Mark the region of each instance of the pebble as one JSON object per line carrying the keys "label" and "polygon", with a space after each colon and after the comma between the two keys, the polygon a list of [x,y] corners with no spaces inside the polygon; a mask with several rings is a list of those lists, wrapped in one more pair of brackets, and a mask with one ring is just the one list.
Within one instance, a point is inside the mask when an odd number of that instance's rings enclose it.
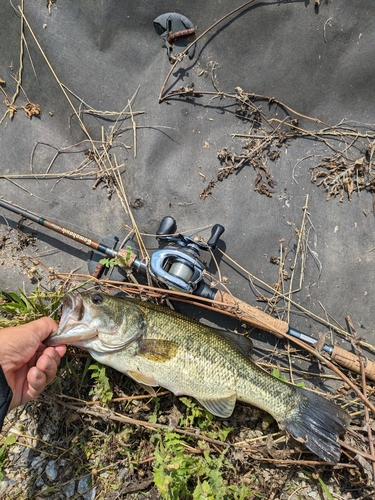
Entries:
{"label": "pebble", "polygon": [[96,487],[89,489],[91,487],[92,481],[91,474],[88,474],[80,479],[78,483],[77,490],[78,493],[81,493],[84,500],[95,500],[96,492]]}
{"label": "pebble", "polygon": [[19,445],[15,445],[13,446],[9,449],[9,453],[11,453],[15,455],[18,454],[22,453],[20,452],[22,451],[20,446]]}
{"label": "pebble", "polygon": [[55,481],[58,475],[58,472],[56,468],[56,462],[53,460],[52,460],[48,462],[47,465],[45,469],[45,473],[47,477],[50,481]]}
{"label": "pebble", "polygon": [[96,486],[86,493],[82,495],[84,500],[95,500],[96,496]]}
{"label": "pebble", "polygon": [[44,460],[42,455],[41,455],[34,458],[31,463],[31,467],[35,469],[38,469],[42,464]]}
{"label": "pebble", "polygon": [[16,464],[17,467],[26,467],[30,466],[34,456],[34,450],[28,448],[22,447],[23,449],[20,456],[17,461]]}
{"label": "pebble", "polygon": [[42,477],[41,477],[36,481],[35,486],[38,488],[40,488],[44,486],[44,481]]}
{"label": "pebble", "polygon": [[125,475],[128,471],[128,469],[126,468],[122,468],[119,472],[118,477],[119,481],[122,480],[125,476]]}
{"label": "pebble", "polygon": [[310,491],[309,494],[309,499],[315,500],[319,500],[317,499],[321,498],[320,493],[317,491]]}
{"label": "pebble", "polygon": [[75,481],[71,481],[62,488],[63,493],[65,494],[66,498],[71,498],[75,493]]}
{"label": "pebble", "polygon": [[3,476],[3,478],[0,482],[0,497],[2,494],[6,489],[9,485],[9,481],[7,477],[5,476]]}
{"label": "pebble", "polygon": [[77,492],[79,493],[83,493],[87,491],[90,487],[92,483],[91,476],[89,473],[88,475],[84,476],[79,480],[77,488]]}

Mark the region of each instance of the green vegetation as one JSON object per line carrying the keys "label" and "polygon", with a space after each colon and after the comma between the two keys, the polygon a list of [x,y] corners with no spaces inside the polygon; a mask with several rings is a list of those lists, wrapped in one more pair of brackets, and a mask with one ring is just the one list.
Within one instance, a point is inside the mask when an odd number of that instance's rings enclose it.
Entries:
{"label": "green vegetation", "polygon": [[116,264],[117,266],[117,260],[114,258],[104,258],[99,261],[100,264],[104,265],[104,266],[112,269]]}
{"label": "green vegetation", "polygon": [[0,441],[0,482],[3,478],[3,473],[2,471],[7,449],[11,446],[16,443],[17,439],[16,435],[10,434]]}
{"label": "green vegetation", "polygon": [[[286,491],[297,498],[303,498],[304,493],[293,470],[307,472],[299,466],[283,465],[283,457],[289,458],[288,447],[282,436],[273,447],[269,427],[274,425],[272,418],[260,410],[238,404],[232,417],[224,420],[214,416],[189,397],[177,397],[163,393],[155,397],[146,394],[126,376],[93,360],[87,354],[75,348],[69,348],[59,370],[58,377],[38,400],[12,412],[11,420],[6,422],[0,445],[0,480],[10,475],[16,480],[10,491],[1,494],[4,500],[36,498],[57,500],[63,488],[73,482],[77,486],[80,480],[87,477],[87,488],[96,487],[96,498],[105,499],[114,491],[121,498],[134,500],[138,497],[171,500],[245,500],[268,499],[272,483],[272,491]],[[57,320],[59,303],[64,294],[62,289],[52,293],[37,289],[27,295],[24,291],[0,293],[0,328],[24,323],[49,314]],[[311,487],[330,500],[334,498],[332,481],[341,479],[344,472],[339,468],[335,479],[325,475],[322,466],[318,474],[306,473],[305,478]],[[41,457],[41,469],[34,468],[29,464],[19,467],[16,462],[21,450],[34,449],[34,457]],[[56,480],[45,478],[45,467],[49,461],[55,461],[58,472]],[[349,484],[352,477],[356,484],[363,479],[359,471],[345,477]],[[275,367],[272,374],[281,380],[286,380]],[[42,488],[35,486],[40,478],[45,482]],[[276,458],[268,462],[269,453],[274,453]]]}
{"label": "green vegetation", "polygon": [[206,442],[198,440],[197,444],[201,454],[192,454],[187,451],[192,447],[179,435],[171,431],[155,433],[151,441],[156,442],[155,452],[155,466],[153,472],[154,481],[162,497],[167,500],[178,500],[184,498],[191,498],[195,500],[214,500],[235,499],[242,500],[253,498],[253,490],[245,485],[229,485],[225,477],[235,470],[232,464],[225,459],[226,449],[218,455],[211,452]]}
{"label": "green vegetation", "polygon": [[[279,380],[286,382],[287,381],[286,377],[282,376],[280,373],[278,368],[274,368],[272,372],[272,375]],[[301,388],[305,388],[305,384],[302,380],[302,382],[295,383],[294,385]]]}
{"label": "green vegetation", "polygon": [[125,256],[122,255],[118,255],[114,258],[103,258],[98,262],[101,264],[105,266],[105,267],[112,268],[115,266],[119,265],[120,267],[127,268],[129,267],[129,263],[132,255],[133,250],[131,246],[127,246],[126,248],[126,252]]}
{"label": "green vegetation", "polygon": [[4,292],[0,291],[0,327],[5,327],[19,325],[36,319],[43,316],[52,316],[55,320],[57,317],[57,309],[63,295],[63,292],[47,292],[37,288],[28,296],[19,288],[18,293],[12,292]]}
{"label": "green vegetation", "polygon": [[104,404],[106,404],[113,399],[113,392],[111,388],[110,382],[106,374],[106,367],[98,363],[92,362],[88,369],[92,371],[91,377],[95,382],[94,386],[90,390],[89,394],[94,396],[94,398],[99,400]]}
{"label": "green vegetation", "polygon": [[207,437],[221,441],[226,441],[228,435],[234,428],[222,426],[215,424],[215,418],[212,414],[196,403],[187,397],[181,397],[180,400],[186,406],[187,410],[185,415],[181,416],[180,421],[180,426],[188,428],[191,427],[199,428]]}

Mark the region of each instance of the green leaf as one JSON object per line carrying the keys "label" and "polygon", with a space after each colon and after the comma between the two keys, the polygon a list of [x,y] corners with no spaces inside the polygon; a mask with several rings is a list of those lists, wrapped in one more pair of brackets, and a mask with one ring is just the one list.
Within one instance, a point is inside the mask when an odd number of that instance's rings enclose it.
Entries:
{"label": "green leaf", "polygon": [[110,258],[112,259],[106,258],[104,258],[100,260],[99,263],[109,268],[113,268],[116,264],[117,263],[115,258]]}
{"label": "green leaf", "polygon": [[169,482],[167,477],[164,472],[164,468],[162,467],[156,467],[153,472],[153,476],[154,482],[156,486],[159,490],[162,495],[165,495],[167,491]]}
{"label": "green leaf", "polygon": [[331,493],[328,489],[327,487],[321,478],[318,475],[318,480],[323,490],[327,496],[327,499],[330,500],[334,500],[334,499]]}
{"label": "green leaf", "polygon": [[3,446],[10,446],[14,444],[17,440],[17,436],[13,434],[10,434],[6,436],[3,441],[1,441],[0,445]]}
{"label": "green leaf", "polygon": [[14,292],[7,292],[7,294],[11,299],[12,297],[13,302],[14,302],[20,305],[23,305],[23,303],[20,297]]}
{"label": "green leaf", "polygon": [[286,378],[283,376],[281,376],[279,370],[276,368],[274,368],[272,372],[272,375],[276,378],[281,381],[286,382]]}
{"label": "green leaf", "polygon": [[206,481],[201,482],[199,481],[193,493],[193,500],[203,500],[201,499],[210,500],[215,500],[210,484]]}
{"label": "green leaf", "polygon": [[157,414],[155,413],[153,414],[151,414],[148,420],[151,423],[156,423],[157,421]]}

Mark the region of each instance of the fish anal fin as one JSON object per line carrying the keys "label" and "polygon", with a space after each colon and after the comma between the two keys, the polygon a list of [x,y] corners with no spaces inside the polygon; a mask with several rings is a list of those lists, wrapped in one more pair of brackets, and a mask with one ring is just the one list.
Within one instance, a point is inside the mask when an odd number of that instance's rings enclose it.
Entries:
{"label": "fish anal fin", "polygon": [[237,397],[236,392],[228,396],[219,398],[203,399],[198,399],[199,403],[207,410],[214,415],[222,418],[226,418],[230,417],[233,412],[236,403]]}
{"label": "fish anal fin", "polygon": [[178,349],[178,345],[176,342],[162,339],[143,339],[139,341],[139,348],[136,354],[155,362],[162,363],[167,361],[173,358],[176,354]]}

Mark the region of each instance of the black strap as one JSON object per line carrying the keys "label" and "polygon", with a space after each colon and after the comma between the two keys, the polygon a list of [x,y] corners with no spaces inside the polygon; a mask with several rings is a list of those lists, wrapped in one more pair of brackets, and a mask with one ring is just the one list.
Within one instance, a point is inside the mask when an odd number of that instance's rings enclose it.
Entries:
{"label": "black strap", "polygon": [[1,430],[3,423],[13,396],[12,391],[8,384],[2,369],[0,365],[0,430]]}

